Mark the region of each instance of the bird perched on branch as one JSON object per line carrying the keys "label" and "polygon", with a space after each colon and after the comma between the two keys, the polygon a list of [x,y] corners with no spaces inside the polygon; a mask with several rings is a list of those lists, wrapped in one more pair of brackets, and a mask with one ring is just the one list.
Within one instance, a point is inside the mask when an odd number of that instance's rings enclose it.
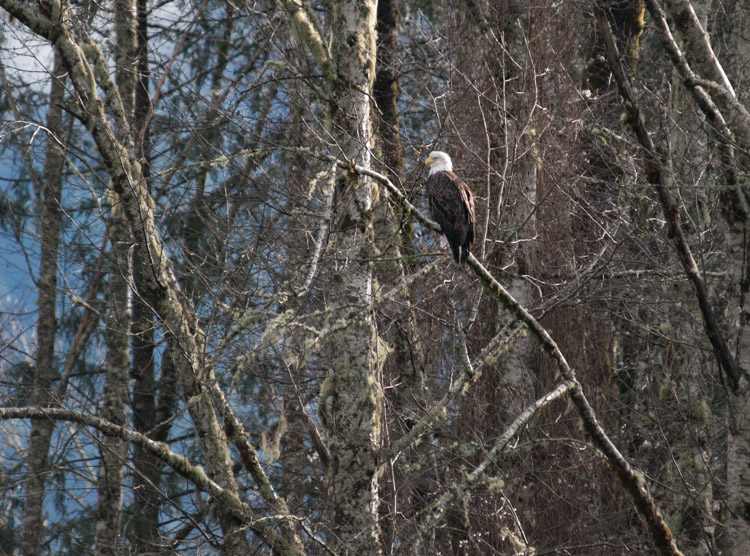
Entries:
{"label": "bird perched on branch", "polygon": [[427,191],[431,216],[440,226],[450,245],[454,260],[459,264],[465,262],[474,241],[475,233],[475,212],[473,196],[471,190],[452,170],[452,161],[447,153],[439,151],[432,151],[424,162],[429,168],[429,173],[427,181]]}

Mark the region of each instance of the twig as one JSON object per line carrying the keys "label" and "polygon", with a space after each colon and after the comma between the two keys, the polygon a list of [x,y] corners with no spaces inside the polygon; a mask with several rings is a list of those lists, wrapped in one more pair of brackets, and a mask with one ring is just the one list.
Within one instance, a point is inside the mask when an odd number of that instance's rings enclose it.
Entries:
{"label": "twig", "polygon": [[[489,272],[473,254],[469,253],[467,264],[476,274],[486,291],[498,300],[511,315],[526,326],[555,364],[563,378],[572,403],[579,415],[585,431],[591,438],[592,442],[616,474],[620,483],[630,496],[638,512],[646,523],[656,548],[662,555],[681,556],[682,552],[677,547],[673,535],[651,495],[646,488],[644,477],[631,466],[604,431],[585,395],[581,385],[556,343],[539,321],[517,302]],[[428,228],[439,231],[438,225],[421,213],[400,191],[387,177],[377,172],[342,162],[339,163],[378,180],[384,185],[391,195],[419,221]],[[414,430],[401,439],[410,438]],[[327,154],[323,157],[333,160]],[[476,367],[472,372],[476,373]]]}
{"label": "twig", "polygon": [[724,372],[732,389],[737,392],[743,373],[732,356],[718,326],[705,283],[702,278],[680,224],[680,210],[671,193],[665,185],[668,181],[663,161],[656,149],[647,129],[631,86],[620,61],[621,59],[605,13],[601,8],[597,7],[597,20],[606,45],[609,64],[621,95],[628,122],[632,128],[644,152],[644,170],[647,181],[656,189],[668,228],[667,237],[671,239],[687,277],[693,287],[703,319],[706,332],[712,345],[720,367]]}
{"label": "twig", "polygon": [[575,385],[567,382],[563,382],[550,392],[540,398],[522,412],[505,430],[496,441],[493,447],[478,466],[462,481],[448,489],[440,498],[431,505],[431,512],[421,526],[422,530],[427,530],[439,523],[446,511],[450,502],[467,492],[485,477],[487,467],[497,463],[510,442],[520,431],[537,413],[543,407],[566,394]]}

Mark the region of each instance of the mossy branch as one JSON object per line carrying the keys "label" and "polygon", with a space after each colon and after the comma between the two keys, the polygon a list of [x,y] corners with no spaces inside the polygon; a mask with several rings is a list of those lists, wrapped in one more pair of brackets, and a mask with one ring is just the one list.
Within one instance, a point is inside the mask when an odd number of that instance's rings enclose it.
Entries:
{"label": "mossy branch", "polygon": [[330,53],[319,31],[320,27],[314,19],[314,13],[304,4],[304,0],[280,0],[282,4],[291,14],[292,28],[297,37],[309,48],[312,55],[324,76],[330,75],[331,59]]}
{"label": "mossy branch", "polygon": [[668,228],[667,237],[672,243],[682,264],[685,274],[692,286],[703,318],[705,329],[720,367],[723,371],[731,388],[737,392],[744,372],[737,364],[719,328],[715,313],[710,301],[707,287],[700,273],[680,223],[680,208],[667,186],[669,182],[665,162],[653,143],[630,82],[623,68],[620,55],[606,16],[602,10],[597,9],[597,20],[606,45],[609,64],[622,99],[627,122],[631,127],[641,146],[644,157],[643,165],[645,177],[656,190]]}
{"label": "mossy branch", "polygon": [[229,510],[269,544],[277,554],[287,556],[300,556],[300,552],[279,534],[274,525],[267,517],[257,515],[253,509],[233,492],[224,488],[208,477],[202,466],[192,464],[187,458],[173,452],[166,443],[153,441],[143,434],[101,418],[88,414],[65,409],[32,407],[0,407],[0,421],[14,419],[32,419],[62,421],[77,423],[97,430],[107,437],[118,438],[140,447],[170,467],[180,475],[194,484],[202,491],[212,496],[215,502],[221,505],[224,511]]}
{"label": "mossy branch", "polygon": [[[581,385],[556,343],[539,321],[522,306],[513,297],[491,274],[471,252],[467,259],[467,265],[475,273],[484,289],[502,304],[505,309],[518,321],[524,324],[556,366],[565,382],[567,392],[588,436],[614,472],[622,486],[630,496],[638,512],[646,523],[655,546],[661,555],[681,556],[682,552],[677,548],[675,540],[665,520],[645,486],[643,476],[631,466],[604,431],[584,393]],[[440,228],[437,224],[422,214],[386,176],[366,168],[355,166],[355,170],[374,178],[384,185],[389,194],[416,219],[425,226],[439,232]],[[341,165],[351,167],[351,164],[341,161]]]}

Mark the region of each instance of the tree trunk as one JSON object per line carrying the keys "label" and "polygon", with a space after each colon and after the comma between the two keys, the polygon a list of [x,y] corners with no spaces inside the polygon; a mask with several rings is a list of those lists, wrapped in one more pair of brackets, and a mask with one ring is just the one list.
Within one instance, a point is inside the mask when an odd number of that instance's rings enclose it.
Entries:
{"label": "tree trunk", "polygon": [[[335,281],[337,298],[356,309],[349,314],[350,326],[335,335],[331,342],[338,354],[331,368],[329,391],[330,408],[328,420],[331,458],[330,471],[330,494],[333,507],[332,538],[337,554],[365,555],[382,553],[378,516],[378,494],[377,455],[380,442],[381,406],[379,340],[371,310],[373,299],[372,259],[374,254],[373,221],[373,181],[368,176],[349,172],[338,186],[337,225],[339,237],[336,255],[340,262]],[[329,81],[333,130],[343,155],[353,163],[369,169],[371,162],[371,135],[370,98],[375,71],[375,39],[376,1],[340,0],[333,4],[332,25],[332,70]]]}
{"label": "tree trunk", "polygon": [[[741,382],[739,390],[730,395],[730,422],[727,458],[726,456],[728,510],[727,527],[729,554],[735,555],[750,554],[750,455],[750,395],[746,376]],[[740,369],[747,371],[750,367],[750,295],[750,283],[747,279],[747,270],[750,257],[750,222],[746,219],[727,219],[725,223],[728,249],[727,265],[729,289],[727,297],[731,302],[728,313],[733,316],[732,331],[734,343],[733,352],[737,354],[737,363]]]}
{"label": "tree trunk", "polygon": [[[382,427],[390,429],[392,436],[409,430],[420,417],[428,403],[424,377],[425,356],[418,328],[414,291],[411,287],[404,287],[398,295],[397,312],[384,311],[379,321],[384,329],[390,331],[383,336],[393,350],[383,371],[383,383],[399,384],[398,388],[391,389],[390,396],[385,405],[393,410],[384,416]],[[377,54],[376,75],[373,86],[373,97],[377,105],[375,142],[380,164],[385,167],[385,173],[394,184],[403,184],[404,159],[398,107],[399,87],[399,9],[396,0],[379,0],[377,7]],[[380,519],[384,547],[391,546],[398,539],[407,536],[403,530],[399,530],[398,517],[405,515],[414,515],[422,508],[426,493],[434,490],[435,485],[426,480],[417,463],[420,459],[428,457],[429,443],[422,443],[404,452],[399,465],[388,465],[385,480],[381,481],[381,498]],[[391,288],[403,282],[413,267],[414,241],[414,227],[411,215],[382,196],[375,212],[377,247],[381,253],[387,254],[391,263],[378,266],[376,277],[379,283]],[[410,549],[402,545],[401,550],[405,555]],[[415,542],[413,552],[422,548]],[[409,535],[417,541],[418,535]]]}
{"label": "tree trunk", "polygon": [[377,104],[380,115],[378,129],[378,138],[383,162],[388,170],[388,174],[395,178],[394,183],[399,183],[404,164],[403,155],[403,149],[399,124],[398,102],[399,90],[398,72],[396,66],[398,62],[398,28],[399,12],[396,0],[379,0],[377,7],[377,69],[376,76],[373,86],[373,97]]}
{"label": "tree trunk", "polygon": [[[166,441],[169,428],[157,432],[158,418],[167,419],[172,415],[157,415],[157,387],[154,336],[155,323],[153,309],[140,296],[133,299],[132,367],[133,381],[133,428],[157,441]],[[134,496],[129,536],[136,554],[148,554],[158,550],[159,538],[158,516],[160,504],[159,486],[162,467],[159,461],[149,452],[138,446],[133,446]],[[146,0],[136,0],[135,64],[137,68],[134,94],[133,125],[135,137],[135,154],[140,160],[144,182],[149,192],[151,172],[150,154],[151,146],[148,116],[151,106],[149,90],[148,37],[148,8]],[[145,292],[146,282],[143,275],[146,267],[137,256],[133,271],[133,279],[137,291]],[[162,359],[162,376],[166,367],[171,367],[171,356],[168,352]],[[171,409],[171,403],[166,406]]]}
{"label": "tree trunk", "polygon": [[[729,554],[735,555],[750,554],[750,469],[748,465],[750,461],[750,395],[748,391],[747,378],[741,382],[741,388],[730,396],[730,430],[726,462],[727,476],[727,503],[728,507],[727,526]],[[726,296],[732,301],[734,308],[730,307],[729,314],[733,315],[733,335],[735,344],[732,349],[738,356],[738,366],[742,369],[750,369],[750,327],[748,323],[750,316],[750,284],[747,279],[747,270],[750,257],[750,227],[747,219],[726,223],[728,249],[727,266],[731,295]]]}
{"label": "tree trunk", "polygon": [[[107,350],[106,380],[102,396],[102,417],[118,425],[125,425],[130,360],[129,339],[131,314],[130,309],[130,295],[128,281],[131,274],[128,257],[131,240],[121,198],[111,194],[110,203],[109,235],[112,256],[109,271],[108,308],[105,338]],[[119,438],[106,437],[101,440],[101,465],[99,469],[96,517],[96,540],[95,553],[99,556],[119,555],[118,544],[122,543],[123,466],[127,455],[128,445]],[[135,79],[132,69],[135,56],[135,0],[117,0],[114,4],[115,11],[116,61],[116,80],[128,121],[132,121]],[[121,122],[117,130],[121,136],[126,135],[130,129]]]}
{"label": "tree trunk", "polygon": [[[41,253],[38,285],[39,297],[39,319],[37,329],[37,350],[31,399],[34,406],[49,407],[57,401],[52,398],[52,385],[57,375],[54,360],[54,346],[57,329],[56,309],[58,248],[60,237],[62,176],[65,158],[63,149],[59,143],[62,133],[62,111],[65,89],[63,81],[65,73],[60,55],[55,55],[47,117],[47,140],[41,212],[39,226],[41,238]],[[45,492],[45,478],[48,471],[48,452],[53,429],[52,422],[33,420],[31,426],[27,458],[28,464],[24,505],[21,554],[25,556],[36,556],[40,554],[44,536],[43,511]]]}
{"label": "tree trunk", "polygon": [[[112,202],[109,230],[112,247],[112,260],[109,273],[108,311],[105,337],[107,348],[106,381],[102,397],[101,417],[118,425],[125,425],[130,352],[129,347],[129,332],[130,320],[128,283],[125,277],[129,275],[128,258],[127,223],[123,217],[120,203],[115,198]],[[108,556],[124,553],[118,547],[122,542],[122,506],[123,466],[127,456],[127,445],[123,440],[113,437],[104,437],[101,441],[101,464],[99,469],[96,520],[96,536],[95,555]]]}

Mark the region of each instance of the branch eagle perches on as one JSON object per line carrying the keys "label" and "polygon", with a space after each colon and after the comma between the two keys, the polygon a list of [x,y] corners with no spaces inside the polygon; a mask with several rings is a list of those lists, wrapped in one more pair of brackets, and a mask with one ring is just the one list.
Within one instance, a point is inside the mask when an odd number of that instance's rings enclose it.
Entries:
{"label": "branch eagle perches on", "polygon": [[[645,485],[644,477],[630,465],[605,432],[598,420],[573,370],[555,342],[541,323],[522,306],[515,299],[492,275],[473,254],[468,253],[467,264],[478,278],[485,291],[500,302],[513,317],[524,324],[542,347],[559,371],[566,384],[565,389],[582,422],[584,430],[595,447],[615,473],[621,485],[629,495],[639,514],[645,522],[658,553],[666,556],[681,556],[682,552],[678,548],[672,533],[663,516]],[[383,185],[394,200],[411,213],[420,223],[433,230],[440,231],[439,225],[426,217],[419,209],[409,202],[405,195],[384,175],[366,168],[354,166],[355,170],[376,179]],[[348,168],[353,166],[343,161],[338,161],[339,164]],[[322,155],[326,159],[336,161],[333,157]]]}

